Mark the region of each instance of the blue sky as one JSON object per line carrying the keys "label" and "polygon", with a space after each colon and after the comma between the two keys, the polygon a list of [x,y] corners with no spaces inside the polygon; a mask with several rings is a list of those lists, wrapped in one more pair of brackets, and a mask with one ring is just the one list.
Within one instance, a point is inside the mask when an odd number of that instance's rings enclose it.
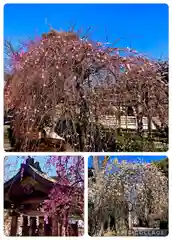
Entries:
{"label": "blue sky", "polygon": [[[9,156],[7,160],[5,161],[4,166],[4,180],[5,180],[9,179],[17,173],[22,163],[25,161],[26,157]],[[45,171],[48,175],[52,176],[56,176],[56,172],[55,167],[51,166],[52,167],[48,169],[45,165],[46,162],[48,158],[48,156],[34,156],[32,157],[36,160],[34,161],[39,161],[42,171]]]}
{"label": "blue sky", "polygon": [[107,41],[106,36],[108,37],[108,42],[112,43],[119,39],[120,39],[116,46],[127,47],[131,47],[154,58],[158,58],[163,54],[164,59],[168,57],[168,6],[164,4],[89,4],[30,4],[6,4],[4,8],[4,38],[10,40],[16,45],[17,41],[28,39],[28,37],[34,37],[40,35],[40,34],[49,30],[48,23],[54,28],[60,30],[66,30],[75,23],[75,30],[83,30],[83,35],[90,26],[91,28],[90,37],[94,40],[105,42]]}
{"label": "blue sky", "polygon": [[[22,163],[25,161],[26,157],[19,156],[21,157],[13,156],[8,156],[4,163],[4,180],[6,181],[15,175],[18,171],[20,167],[21,163]],[[128,162],[135,162],[139,160],[140,161],[144,162],[149,163],[153,161],[158,161],[163,159],[167,157],[165,156],[147,156],[143,155],[127,156],[128,155],[121,156],[113,155],[115,156],[111,156],[110,161],[111,161],[116,158],[117,158],[119,162],[123,160],[125,160]],[[41,169],[45,172],[50,176],[56,176],[56,170],[54,166],[50,166],[50,168],[47,168],[47,165],[45,165],[49,156],[33,156],[34,159],[40,163]],[[88,160],[88,166],[89,168],[92,167],[92,156],[90,156]],[[102,156],[99,158],[100,162],[104,159],[104,156]]]}
{"label": "blue sky", "polygon": [[[27,156],[8,156],[10,157],[6,157],[6,159],[4,163],[4,181],[6,181],[12,177],[17,173],[20,168],[22,163],[25,163],[25,161],[27,158]],[[47,173],[50,176],[56,176],[56,167],[52,164],[50,165],[46,162],[48,162],[48,159],[52,156],[31,156],[34,158],[35,162],[38,161],[43,172]],[[71,163],[72,165],[73,159],[74,161],[75,156],[70,158],[68,162],[68,165],[69,167]]]}
{"label": "blue sky", "polygon": [[[113,155],[115,156],[111,156],[109,161],[113,160],[113,159],[117,158],[119,162],[124,160],[128,162],[135,162],[139,161],[149,163],[153,161],[158,161],[163,159],[167,157],[165,156],[151,156],[141,155],[135,156],[137,155],[130,156],[124,155],[126,156],[117,156]],[[92,162],[93,158],[91,155],[88,160],[88,166],[89,168],[92,167]],[[100,157],[99,158],[100,163],[104,158],[104,156],[102,156]]]}

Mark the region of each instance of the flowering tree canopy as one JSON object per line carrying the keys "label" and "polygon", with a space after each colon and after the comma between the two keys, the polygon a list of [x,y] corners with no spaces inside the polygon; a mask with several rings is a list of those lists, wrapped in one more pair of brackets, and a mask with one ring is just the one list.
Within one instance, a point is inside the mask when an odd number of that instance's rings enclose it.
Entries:
{"label": "flowering tree canopy", "polygon": [[[168,179],[154,164],[132,163],[128,163],[124,162],[121,163],[115,162],[108,164],[104,167],[102,166],[99,170],[95,170],[94,180],[89,180],[89,227],[90,235],[104,235],[106,230],[110,230],[111,219],[113,219],[113,235],[128,235],[128,230],[131,230],[131,223],[129,223],[129,212],[131,212],[132,219],[137,219],[137,221],[142,221],[146,227],[152,227],[154,221],[168,219]],[[96,163],[96,156],[93,161]],[[105,226],[109,221],[109,225]]]}
{"label": "flowering tree canopy", "polygon": [[51,157],[47,160],[46,166],[50,165],[51,166],[55,166],[57,175],[57,182],[54,186],[49,195],[49,199],[45,200],[43,207],[44,211],[48,216],[52,216],[54,214],[65,217],[75,214],[79,215],[83,220],[84,202],[84,162],[83,158],[79,157],[59,157],[55,156]]}
{"label": "flowering tree canopy", "polygon": [[137,119],[137,131],[141,136],[143,128],[143,115],[149,119],[149,133],[152,131],[150,122],[155,121],[157,126],[167,126],[168,100],[168,85],[163,81],[159,69],[159,62],[150,60],[133,50],[128,48],[118,48],[97,42],[93,42],[85,38],[81,38],[74,32],[59,32],[52,30],[47,34],[43,34],[41,38],[27,42],[20,51],[13,51],[10,58],[11,74],[7,78],[5,86],[5,108],[14,110],[14,120],[12,124],[13,133],[16,139],[20,139],[20,151],[36,150],[36,143],[29,144],[30,139],[43,128],[49,127],[67,140],[75,150],[82,151],[97,151],[108,150],[104,142],[110,142],[113,147],[113,151],[117,150],[115,144],[111,142],[115,137],[111,135],[106,137],[101,131],[101,126],[99,122],[103,116],[112,112],[120,122],[121,108],[126,116],[129,107],[133,108],[135,116]]}

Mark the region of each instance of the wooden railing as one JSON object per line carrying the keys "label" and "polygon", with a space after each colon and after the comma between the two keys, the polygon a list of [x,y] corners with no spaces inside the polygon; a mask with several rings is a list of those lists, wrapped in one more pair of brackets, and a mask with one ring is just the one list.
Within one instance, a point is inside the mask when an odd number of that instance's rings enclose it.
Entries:
{"label": "wooden railing", "polygon": [[[137,120],[135,116],[121,116],[120,119],[120,123],[115,116],[109,115],[111,116],[105,115],[100,117],[102,118],[98,121],[102,124],[106,126],[125,129],[137,130]],[[143,130],[147,131],[148,129],[148,121],[147,117],[143,117]],[[156,130],[156,128],[154,124],[152,122],[152,130]]]}

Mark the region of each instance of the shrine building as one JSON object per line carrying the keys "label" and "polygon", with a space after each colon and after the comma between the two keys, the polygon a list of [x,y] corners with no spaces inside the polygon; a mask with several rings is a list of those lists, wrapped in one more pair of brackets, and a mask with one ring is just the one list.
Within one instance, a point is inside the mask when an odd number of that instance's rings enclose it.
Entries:
{"label": "shrine building", "polygon": [[25,163],[21,164],[21,166],[17,174],[10,179],[4,183],[4,234],[7,236],[75,236],[82,235],[83,228],[81,218],[75,214],[69,218],[68,235],[66,235],[66,232],[62,223],[56,216],[52,217],[45,220],[44,214],[41,210],[41,205],[44,200],[48,199],[48,195],[54,184],[57,184],[57,179],[54,177],[49,177],[47,174],[43,173],[40,167],[39,162],[35,162],[33,158],[28,157]]}

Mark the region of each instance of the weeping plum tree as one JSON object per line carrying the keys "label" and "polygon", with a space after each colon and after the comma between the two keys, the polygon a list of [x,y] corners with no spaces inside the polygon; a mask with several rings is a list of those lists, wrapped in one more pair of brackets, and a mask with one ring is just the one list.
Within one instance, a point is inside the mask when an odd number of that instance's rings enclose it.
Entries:
{"label": "weeping plum tree", "polygon": [[55,156],[51,157],[47,160],[46,167],[51,166],[49,167],[55,166],[57,175],[57,182],[54,186],[49,195],[49,199],[45,200],[42,209],[44,213],[45,219],[48,223],[48,217],[54,218],[53,235],[58,236],[58,221],[62,226],[60,235],[65,236],[70,236],[69,229],[69,219],[72,216],[78,216],[82,221],[84,217],[84,162],[83,158],[79,157],[59,157]]}
{"label": "weeping plum tree", "polygon": [[[23,46],[19,51],[12,51],[10,56],[11,45],[6,44],[7,51],[9,58],[11,74],[7,79],[5,86],[5,105],[7,109],[13,109],[14,116],[14,120],[11,125],[14,137],[20,142],[19,151],[26,151],[32,150],[37,151],[37,143],[29,144],[30,140],[30,136],[35,134],[45,127],[50,127],[51,131],[55,131],[63,137],[71,144],[75,151],[118,151],[115,141],[117,130],[120,126],[121,108],[125,116],[129,107],[134,109],[137,120],[138,135],[142,135],[143,127],[143,115],[149,118],[149,131],[151,136],[151,121],[156,117],[157,126],[167,124],[167,98],[168,85],[161,81],[161,75],[159,72],[159,63],[148,59],[135,51],[128,48],[123,49],[97,42],[93,42],[85,37],[81,39],[75,32],[59,32],[52,30],[47,34],[43,34],[41,38],[27,42]],[[110,130],[105,135],[102,127],[100,123],[104,115],[110,114],[109,112],[118,119],[118,124],[113,131],[107,126]]]}
{"label": "weeping plum tree", "polygon": [[[114,235],[128,235],[130,229],[132,231],[132,221],[134,218],[136,222],[142,222],[142,226],[149,227],[153,227],[156,221],[164,220],[168,221],[168,178],[153,164],[144,164],[140,162],[136,163],[125,163],[127,162],[118,163],[116,159],[114,161],[98,168],[95,168],[94,181],[89,180],[89,213],[88,217],[89,229],[89,234],[95,236],[106,235],[106,231]],[[97,165],[98,158],[93,158],[94,165]],[[129,215],[129,210],[131,211]]]}

